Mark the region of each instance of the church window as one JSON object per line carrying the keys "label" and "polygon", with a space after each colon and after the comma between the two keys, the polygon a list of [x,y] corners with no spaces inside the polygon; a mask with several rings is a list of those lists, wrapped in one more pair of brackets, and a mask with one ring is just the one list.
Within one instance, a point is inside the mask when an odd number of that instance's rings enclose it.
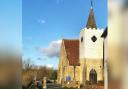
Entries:
{"label": "church window", "polygon": [[96,84],[97,82],[97,71],[96,73],[95,69],[91,69],[89,76],[90,81],[92,84]]}
{"label": "church window", "polygon": [[96,36],[92,36],[91,39],[94,43],[97,39]]}
{"label": "church window", "polygon": [[83,37],[81,37],[81,42],[83,42]]}

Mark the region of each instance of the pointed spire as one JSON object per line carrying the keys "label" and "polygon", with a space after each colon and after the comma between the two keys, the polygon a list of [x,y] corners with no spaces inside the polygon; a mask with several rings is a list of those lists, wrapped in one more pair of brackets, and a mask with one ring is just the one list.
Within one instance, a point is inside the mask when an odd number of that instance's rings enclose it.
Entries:
{"label": "pointed spire", "polygon": [[91,0],[91,7],[90,12],[86,26],[87,28],[91,28],[94,29],[92,28],[97,28],[95,19],[93,9],[93,1]]}

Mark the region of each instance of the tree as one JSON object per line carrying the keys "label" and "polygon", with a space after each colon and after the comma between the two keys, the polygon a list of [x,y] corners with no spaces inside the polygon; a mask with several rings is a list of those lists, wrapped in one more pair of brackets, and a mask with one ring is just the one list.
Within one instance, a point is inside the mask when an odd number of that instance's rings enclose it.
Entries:
{"label": "tree", "polygon": [[22,65],[23,69],[27,69],[26,70],[32,69],[33,65],[31,59],[30,58],[28,59],[23,61]]}
{"label": "tree", "polygon": [[50,79],[55,80],[57,79],[57,70],[52,70],[52,72],[50,78]]}

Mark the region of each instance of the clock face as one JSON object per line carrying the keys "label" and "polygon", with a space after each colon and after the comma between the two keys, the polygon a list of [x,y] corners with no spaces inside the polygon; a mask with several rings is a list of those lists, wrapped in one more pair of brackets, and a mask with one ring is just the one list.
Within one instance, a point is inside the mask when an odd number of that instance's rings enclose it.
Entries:
{"label": "clock face", "polygon": [[91,39],[94,43],[97,39],[97,37],[96,36],[92,36]]}

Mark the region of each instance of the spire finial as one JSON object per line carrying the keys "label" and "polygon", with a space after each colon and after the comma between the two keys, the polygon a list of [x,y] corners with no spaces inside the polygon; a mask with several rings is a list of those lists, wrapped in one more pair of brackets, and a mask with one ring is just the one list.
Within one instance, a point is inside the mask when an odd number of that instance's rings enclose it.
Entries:
{"label": "spire finial", "polygon": [[88,28],[93,28],[91,29],[96,28],[97,28],[95,19],[93,9],[93,0],[89,0],[91,1],[90,4],[91,2],[91,7],[90,12],[86,26]]}
{"label": "spire finial", "polygon": [[93,0],[91,0],[91,8],[93,8]]}

